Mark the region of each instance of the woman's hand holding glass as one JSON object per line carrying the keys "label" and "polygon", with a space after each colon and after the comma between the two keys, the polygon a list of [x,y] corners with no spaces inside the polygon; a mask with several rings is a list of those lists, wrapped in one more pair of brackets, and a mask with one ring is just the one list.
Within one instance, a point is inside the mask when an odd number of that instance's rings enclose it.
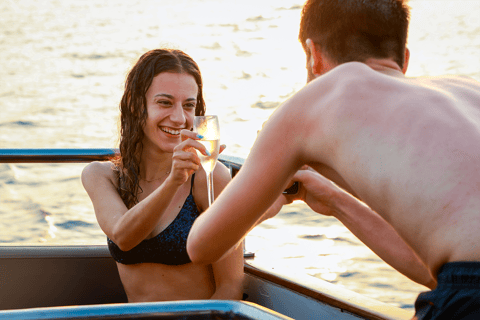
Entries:
{"label": "woman's hand holding glass", "polygon": [[[199,141],[203,137],[192,131],[185,129],[181,131],[181,136],[182,142],[174,148],[174,150],[171,174],[180,184],[185,182],[191,174],[198,170],[201,164],[200,159],[198,155],[197,150],[203,155],[208,156],[205,146]],[[222,153],[225,149],[226,145],[222,144],[218,153]]]}
{"label": "woman's hand holding glass", "polygon": [[199,150],[203,154],[207,155],[206,149],[198,140],[200,139],[195,132],[187,130],[182,130],[181,134],[182,142],[175,147],[173,151],[172,162],[172,166],[170,176],[171,179],[180,185],[184,183],[188,180],[189,176],[199,169],[201,162],[196,150]]}

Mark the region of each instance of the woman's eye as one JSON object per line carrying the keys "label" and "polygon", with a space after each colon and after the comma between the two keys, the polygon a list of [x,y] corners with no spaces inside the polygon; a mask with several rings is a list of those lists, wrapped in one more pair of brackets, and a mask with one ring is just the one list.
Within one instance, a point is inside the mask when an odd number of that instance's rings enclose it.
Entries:
{"label": "woman's eye", "polygon": [[160,100],[156,102],[158,103],[156,104],[165,105],[171,105],[171,102],[167,100]]}
{"label": "woman's eye", "polygon": [[194,103],[188,103],[184,105],[184,107],[189,108],[195,108],[196,106],[196,104]]}

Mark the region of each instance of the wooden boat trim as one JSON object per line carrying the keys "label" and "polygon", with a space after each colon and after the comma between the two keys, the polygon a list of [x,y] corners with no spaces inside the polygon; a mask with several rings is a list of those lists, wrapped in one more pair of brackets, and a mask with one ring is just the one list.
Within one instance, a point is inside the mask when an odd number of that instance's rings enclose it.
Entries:
{"label": "wooden boat trim", "polygon": [[268,268],[255,262],[254,260],[247,260],[244,267],[245,273],[256,276],[289,289],[316,300],[321,301],[327,304],[338,308],[342,310],[368,319],[380,320],[395,319],[402,320],[409,319],[413,316],[410,312],[381,302],[340,287],[309,275],[292,275],[292,270],[286,270],[278,267],[272,268]]}
{"label": "wooden boat trim", "polygon": [[1,259],[40,259],[44,258],[59,259],[93,258],[111,258],[108,249],[106,245],[70,245],[66,246],[46,245],[38,245],[32,244],[28,245],[10,245],[6,243],[0,246]]}

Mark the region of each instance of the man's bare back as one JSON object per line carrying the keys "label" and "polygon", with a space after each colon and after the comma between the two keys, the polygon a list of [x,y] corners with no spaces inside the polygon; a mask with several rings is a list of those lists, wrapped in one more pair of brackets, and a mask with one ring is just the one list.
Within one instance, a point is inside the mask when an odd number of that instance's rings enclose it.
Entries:
{"label": "man's bare back", "polygon": [[[477,82],[461,77],[433,78],[404,78],[400,72],[396,75],[386,75],[360,63],[348,63],[335,68],[306,87],[302,95],[311,105],[303,105],[298,112],[306,108],[317,113],[298,121],[298,125],[307,127],[311,138],[305,137],[304,160],[318,171],[352,192],[388,221],[416,252],[435,275],[438,268],[446,262],[480,260],[480,249],[472,250],[480,240],[480,131],[480,88]],[[326,171],[325,165],[341,175],[342,180]],[[335,90],[321,89],[334,86]],[[324,90],[325,94],[319,94],[319,90]]]}

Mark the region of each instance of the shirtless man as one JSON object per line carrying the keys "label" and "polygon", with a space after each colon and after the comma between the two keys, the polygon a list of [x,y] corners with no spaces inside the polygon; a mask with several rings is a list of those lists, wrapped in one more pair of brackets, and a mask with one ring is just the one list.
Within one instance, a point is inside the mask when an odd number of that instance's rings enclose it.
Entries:
{"label": "shirtless man", "polygon": [[[308,0],[303,10],[300,31],[300,40],[306,52],[309,84],[280,106],[266,123],[242,169],[211,207],[197,219],[188,238],[187,249],[193,262],[210,263],[218,259],[241,239],[274,207],[290,201],[280,194],[293,179],[304,184],[297,197],[306,201],[315,211],[337,217],[368,245],[376,247],[375,234],[389,233],[389,251],[394,260],[398,247],[404,246],[386,229],[368,230],[368,224],[357,223],[359,216],[381,216],[413,250],[439,284],[434,291],[420,294],[416,303],[416,317],[420,319],[443,317],[459,319],[480,314],[480,83],[465,77],[408,78],[404,76],[408,65],[409,53],[405,46],[408,26],[408,9],[402,1],[383,0],[345,1]],[[315,170],[300,170],[305,164]]]}

